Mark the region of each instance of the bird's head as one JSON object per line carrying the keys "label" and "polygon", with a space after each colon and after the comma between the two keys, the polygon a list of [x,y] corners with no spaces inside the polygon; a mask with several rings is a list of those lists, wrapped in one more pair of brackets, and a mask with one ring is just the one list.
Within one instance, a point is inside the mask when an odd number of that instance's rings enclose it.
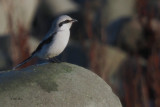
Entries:
{"label": "bird's head", "polygon": [[54,28],[55,26],[57,30],[69,30],[74,22],[77,22],[77,20],[73,19],[70,17],[66,15],[63,15],[59,17],[55,20],[54,24]]}

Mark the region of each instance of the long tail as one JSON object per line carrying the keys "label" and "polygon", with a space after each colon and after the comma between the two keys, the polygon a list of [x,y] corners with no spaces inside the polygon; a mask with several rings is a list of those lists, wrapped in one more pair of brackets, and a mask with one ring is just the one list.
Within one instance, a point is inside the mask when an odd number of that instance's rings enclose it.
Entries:
{"label": "long tail", "polygon": [[14,70],[19,67],[31,60],[34,56],[35,55],[32,55],[19,64],[17,66],[13,67],[13,71]]}

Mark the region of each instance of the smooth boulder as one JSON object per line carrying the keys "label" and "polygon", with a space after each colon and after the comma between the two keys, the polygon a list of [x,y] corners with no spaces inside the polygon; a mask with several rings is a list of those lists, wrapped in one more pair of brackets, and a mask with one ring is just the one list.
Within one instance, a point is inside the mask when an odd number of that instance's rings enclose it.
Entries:
{"label": "smooth boulder", "polygon": [[109,85],[94,73],[84,68],[80,67],[79,66],[67,63],[47,63],[49,64],[35,65],[34,65],[18,71],[7,71],[3,73],[0,73],[0,107],[122,107],[119,99],[112,91],[112,90]]}

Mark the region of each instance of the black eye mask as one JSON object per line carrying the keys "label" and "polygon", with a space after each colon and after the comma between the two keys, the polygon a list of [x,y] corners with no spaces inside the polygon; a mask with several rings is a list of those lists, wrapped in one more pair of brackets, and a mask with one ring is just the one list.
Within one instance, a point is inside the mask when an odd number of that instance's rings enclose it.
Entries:
{"label": "black eye mask", "polygon": [[60,23],[59,22],[59,27],[60,27],[64,24],[71,22],[73,20],[66,20],[64,21]]}

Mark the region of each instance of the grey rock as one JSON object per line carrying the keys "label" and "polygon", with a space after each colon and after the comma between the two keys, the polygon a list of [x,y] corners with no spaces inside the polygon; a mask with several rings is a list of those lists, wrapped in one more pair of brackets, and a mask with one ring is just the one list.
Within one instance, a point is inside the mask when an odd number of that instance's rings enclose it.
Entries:
{"label": "grey rock", "polygon": [[109,85],[106,84],[102,79],[92,72],[88,70],[78,66],[66,63],[55,63],[53,64],[33,65],[33,66],[17,71],[6,71],[5,73],[1,73],[0,76],[0,107],[121,107],[121,104],[118,98],[112,91],[112,90]]}

